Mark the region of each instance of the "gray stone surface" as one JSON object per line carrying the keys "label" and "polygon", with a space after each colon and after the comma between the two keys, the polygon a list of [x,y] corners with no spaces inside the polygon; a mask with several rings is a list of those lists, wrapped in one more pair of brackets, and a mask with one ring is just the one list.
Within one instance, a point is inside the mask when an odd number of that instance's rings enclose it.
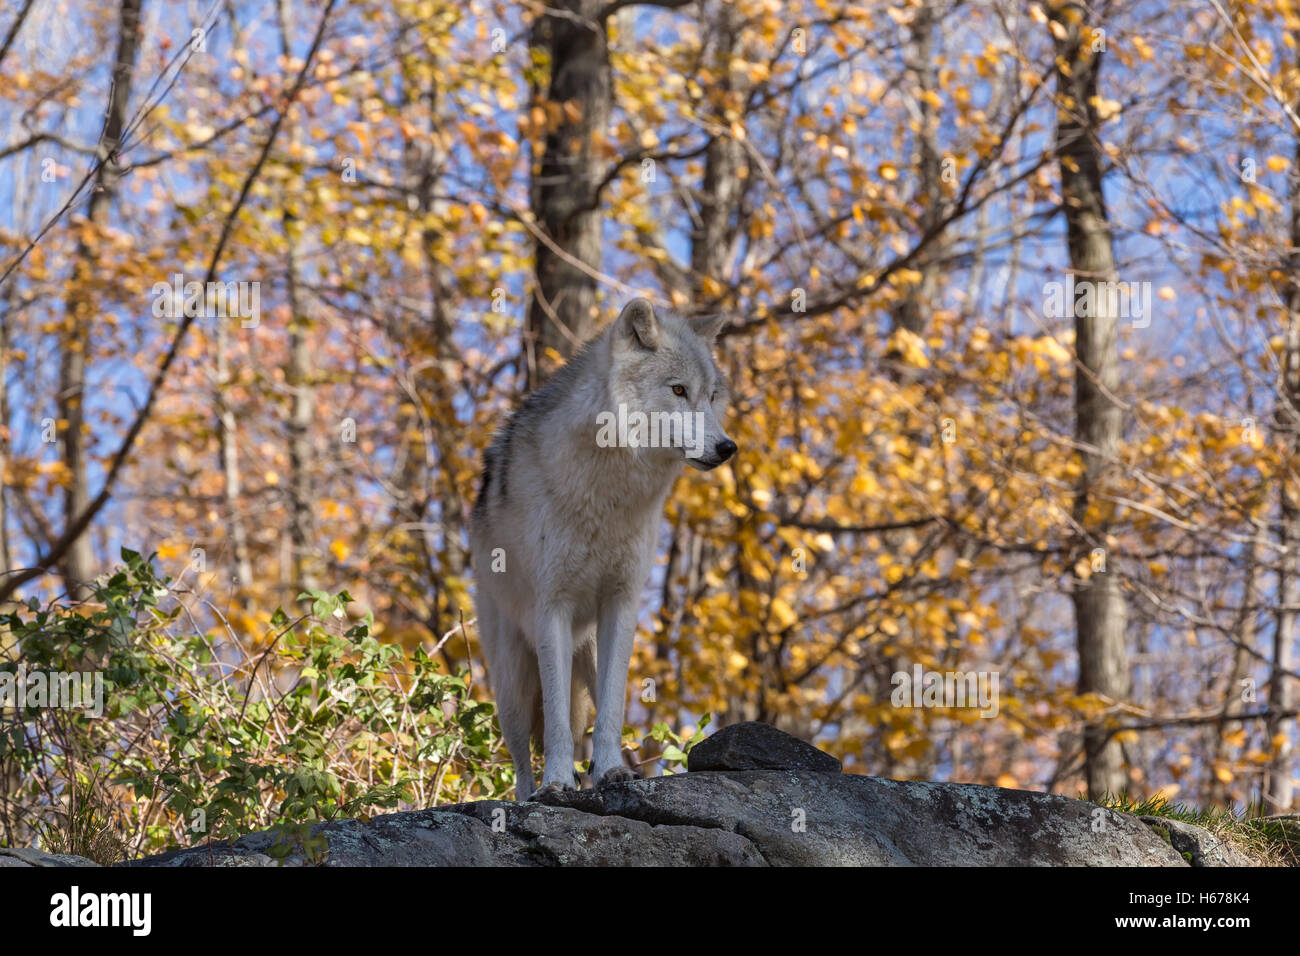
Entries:
{"label": "gray stone surface", "polygon": [[658,825],[566,807],[529,803],[478,802],[450,809],[454,812],[463,812],[488,825],[504,823],[509,833],[528,842],[531,853],[545,855],[545,862],[558,865],[735,866],[763,866],[767,864],[758,849],[738,833],[690,825]]}
{"label": "gray stone surface", "polygon": [[1240,851],[1204,828],[1186,822],[1155,816],[1141,816],[1140,820],[1169,843],[1192,867],[1252,866],[1253,862]]}
{"label": "gray stone surface", "polygon": [[[895,781],[861,776],[781,771],[693,773],[618,784],[598,794],[602,812],[658,825],[689,825],[723,829],[743,835],[774,865],[1147,866],[1186,866],[1184,858],[1135,818],[1077,800],[1043,793],[972,785]],[[568,794],[553,799],[568,803]]]}
{"label": "gray stone surface", "polygon": [[[841,774],[839,761],[801,741],[763,724],[743,724],[723,729],[691,750],[688,773],[616,784],[600,789],[549,793],[539,800],[520,803],[485,801],[313,826],[310,853],[298,847],[281,863],[271,853],[276,837],[270,831],[243,836],[229,844],[195,847],[125,864],[129,866],[798,866],[1246,866],[1252,862],[1202,828],[1160,819],[1135,817],[1059,795],[975,785],[910,782]],[[30,862],[20,854],[39,851],[0,851],[0,865],[70,865],[66,863]],[[777,768],[744,769],[771,762]]]}
{"label": "gray stone surface", "polygon": [[0,867],[39,867],[43,868],[58,867],[97,867],[100,865],[85,857],[67,854],[54,854],[33,848],[14,848],[0,847]]}
{"label": "gray stone surface", "polygon": [[[732,832],[688,826],[662,826],[535,803],[483,801],[456,806],[324,824],[313,828],[313,835],[324,836],[329,847],[324,866],[766,866],[763,856],[744,837]],[[232,846],[197,847],[127,864],[134,866],[274,866],[280,864],[266,852],[276,839],[270,831],[240,837]],[[308,862],[296,851],[282,865],[301,866]]]}
{"label": "gray stone surface", "polygon": [[[319,825],[313,831],[329,843],[325,866],[442,866],[461,865],[541,866],[856,865],[931,866],[1189,866],[1175,845],[1135,817],[1106,810],[1086,802],[1042,793],[972,785],[908,782],[806,771],[748,771],[740,772],[696,772],[616,784],[607,788],[550,795],[544,802],[513,803],[489,801]],[[277,866],[267,851],[274,839],[268,831],[242,837],[231,846],[197,847],[129,864],[140,866]],[[296,851],[284,865],[311,863]],[[1216,858],[1217,849],[1202,849],[1207,862]]]}
{"label": "gray stone surface", "polygon": [[724,727],[694,746],[688,754],[687,771],[801,770],[813,772],[841,773],[842,765],[839,760],[800,739],[762,722],[750,721]]}

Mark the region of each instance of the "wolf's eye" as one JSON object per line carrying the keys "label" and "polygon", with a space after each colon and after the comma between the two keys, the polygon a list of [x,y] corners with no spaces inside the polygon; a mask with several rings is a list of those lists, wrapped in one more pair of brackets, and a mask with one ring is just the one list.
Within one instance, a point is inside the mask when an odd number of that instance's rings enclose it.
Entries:
{"label": "wolf's eye", "polygon": [[673,385],[671,387],[674,394],[680,397],[685,397],[687,393],[685,387],[681,385]]}

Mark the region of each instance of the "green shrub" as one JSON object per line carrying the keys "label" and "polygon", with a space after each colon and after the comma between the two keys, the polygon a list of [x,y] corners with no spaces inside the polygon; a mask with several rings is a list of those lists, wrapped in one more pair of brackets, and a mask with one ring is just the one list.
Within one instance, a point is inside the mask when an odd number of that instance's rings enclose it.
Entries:
{"label": "green shrub", "polygon": [[125,566],[95,588],[93,603],[40,606],[34,601],[0,616],[0,672],[98,672],[103,678],[103,716],[46,706],[6,707],[0,700],[0,840],[15,846],[36,841],[72,852],[88,851],[103,863],[115,855],[134,857],[271,827],[282,835],[274,854],[287,855],[295,846],[310,856],[323,849],[312,844],[310,824],[339,817],[367,816],[372,812],[507,795],[514,775],[502,752],[492,705],[473,696],[469,672],[449,676],[422,648],[410,653],[371,636],[371,621],[350,622],[343,611],[351,596],[314,591],[300,596],[311,609],[295,617],[276,611],[270,632],[254,643],[241,640],[224,628],[202,629],[194,621],[197,603],[156,576],[150,560],[123,549]]}

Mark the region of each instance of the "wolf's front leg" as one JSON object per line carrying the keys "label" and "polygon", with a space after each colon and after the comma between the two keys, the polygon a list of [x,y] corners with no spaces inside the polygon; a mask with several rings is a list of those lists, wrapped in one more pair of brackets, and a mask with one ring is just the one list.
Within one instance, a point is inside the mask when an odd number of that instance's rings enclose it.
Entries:
{"label": "wolf's front leg", "polygon": [[635,635],[636,617],[636,601],[632,595],[619,593],[606,599],[600,610],[597,634],[597,677],[596,700],[597,713],[593,737],[592,777],[598,787],[623,780],[636,778],[636,774],[623,764],[621,752],[621,744],[626,702],[626,688]]}
{"label": "wolf's front leg", "polygon": [[544,766],[541,790],[574,789],[576,782],[573,767],[574,744],[571,725],[571,704],[570,695],[573,661],[572,612],[562,608],[543,609],[539,617],[536,635],[536,647],[542,698],[544,726],[543,732]]}

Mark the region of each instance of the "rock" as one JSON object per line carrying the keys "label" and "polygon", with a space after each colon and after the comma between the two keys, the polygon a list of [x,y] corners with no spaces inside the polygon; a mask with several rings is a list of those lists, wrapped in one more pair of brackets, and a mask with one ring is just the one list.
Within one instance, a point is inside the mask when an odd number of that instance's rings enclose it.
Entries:
{"label": "rock", "polygon": [[[294,850],[283,865],[370,866],[751,866],[774,865],[1011,866],[1189,866],[1175,844],[1135,817],[1062,796],[974,785],[904,782],[819,771],[694,772],[622,783],[602,789],[549,794],[544,803],[486,801],[316,825],[311,834],[322,839],[319,851]],[[195,847],[128,864],[139,866],[276,866],[270,854],[272,832],[244,836],[229,845]],[[1203,846],[1203,857],[1212,859],[1217,851]]]}
{"label": "rock", "polygon": [[693,747],[688,754],[687,768],[690,772],[713,771],[786,770],[840,774],[843,766],[838,759],[793,736],[765,723],[751,721],[728,726],[717,731]]}
{"label": "rock", "polygon": [[182,849],[127,865],[184,867],[227,866],[300,866],[318,863],[337,866],[391,865],[400,866],[489,865],[499,862],[492,850],[492,835],[469,822],[439,811],[429,810],[377,817],[368,821],[346,820],[312,826],[311,835],[324,837],[325,845],[309,854],[297,848],[281,862],[268,852],[279,838],[273,829],[244,836],[232,842]]}
{"label": "rock", "polygon": [[[312,835],[325,838],[329,850],[319,862],[328,867],[353,866],[766,866],[763,856],[739,834],[686,826],[653,826],[649,824],[542,804],[484,801],[451,807],[324,824],[312,828]],[[275,866],[278,862],[265,852],[276,841],[272,831],[241,837],[231,845],[186,849],[129,864],[135,866]],[[304,866],[309,861],[297,850],[285,859],[283,866]]]}
{"label": "rock", "polygon": [[0,867],[38,867],[42,868],[63,867],[99,867],[99,864],[85,857],[69,854],[55,854],[32,848],[16,848],[0,847]]}
{"label": "rock", "polygon": [[721,829],[746,837],[772,865],[1063,866],[1187,866],[1177,851],[1132,816],[1117,813],[1083,801],[1044,793],[973,785],[894,781],[853,775],[780,771],[750,771],[729,773],[683,774],[620,784],[599,793],[604,813],[661,826],[692,826]]}
{"label": "rock", "polygon": [[[122,863],[115,865],[131,867],[269,867],[278,865],[278,861],[265,854],[250,851],[245,841],[252,841],[263,834],[255,834],[238,839],[234,844],[220,843],[173,851],[155,856]],[[300,859],[296,865],[302,865]]]}
{"label": "rock", "polygon": [[[485,801],[319,824],[280,861],[274,830],[247,835],[228,843],[198,846],[123,864],[129,866],[765,866],[1245,866],[1253,862],[1202,828],[1154,817],[1138,818],[1083,801],[1045,793],[976,785],[898,781],[840,773],[840,761],[772,727],[751,723],[724,728],[691,750],[687,773],[620,783],[600,789],[551,793],[534,802]],[[30,860],[81,860],[28,851],[0,850],[0,865],[94,865]],[[758,764],[780,763],[779,769],[734,769]]]}
{"label": "rock", "polygon": [[530,851],[547,856],[545,862],[557,865],[600,866],[767,866],[762,854],[749,841],[737,833],[688,825],[656,825],[609,815],[599,815],[565,807],[530,803],[503,803],[479,802],[452,809],[458,812],[466,812],[490,826],[495,820],[511,834],[529,842]]}
{"label": "rock", "polygon": [[1227,842],[1199,826],[1168,818],[1152,816],[1143,816],[1138,818],[1166,841],[1193,867],[1251,866],[1253,861]]}

